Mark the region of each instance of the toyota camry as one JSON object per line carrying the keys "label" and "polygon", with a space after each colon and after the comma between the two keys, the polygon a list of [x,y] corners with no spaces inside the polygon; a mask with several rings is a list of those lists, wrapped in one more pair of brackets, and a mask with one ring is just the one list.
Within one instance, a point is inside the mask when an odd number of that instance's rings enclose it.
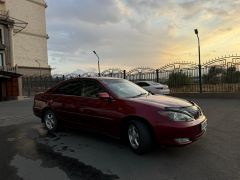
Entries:
{"label": "toyota camry", "polygon": [[201,137],[206,130],[207,124],[207,120],[199,106],[194,102],[168,96],[160,95],[153,95],[137,85],[127,80],[118,78],[96,77],[92,78],[77,78],[64,81],[43,93],[35,94],[33,109],[35,115],[39,117],[44,124],[47,130],[51,132],[57,131],[62,126],[73,127],[99,133],[113,137],[126,140],[133,151],[139,154],[147,152],[152,148],[154,143],[169,145],[176,145],[181,146],[190,144]]}

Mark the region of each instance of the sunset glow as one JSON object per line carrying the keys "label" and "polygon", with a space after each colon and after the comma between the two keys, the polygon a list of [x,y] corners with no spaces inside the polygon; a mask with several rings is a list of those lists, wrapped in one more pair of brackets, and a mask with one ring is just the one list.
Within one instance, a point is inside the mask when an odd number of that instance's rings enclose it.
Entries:
{"label": "sunset glow", "polygon": [[216,57],[231,54],[240,53],[240,18],[239,13],[240,5],[240,1],[236,0],[227,1],[221,0],[215,0],[211,1],[205,0],[135,0],[70,0],[66,1],[62,0],[49,0],[47,11],[47,27],[50,38],[48,43],[49,51],[49,60],[51,67],[56,68],[52,73],[69,73],[79,70],[79,72],[97,71],[97,61],[96,57],[92,52],[94,49],[99,54],[101,62],[101,69],[106,69],[116,67],[128,70],[135,67],[142,66],[157,68],[171,62],[180,61],[190,61],[197,62],[197,39],[194,33],[196,27],[199,31],[199,35],[201,43],[201,56],[203,62]]}

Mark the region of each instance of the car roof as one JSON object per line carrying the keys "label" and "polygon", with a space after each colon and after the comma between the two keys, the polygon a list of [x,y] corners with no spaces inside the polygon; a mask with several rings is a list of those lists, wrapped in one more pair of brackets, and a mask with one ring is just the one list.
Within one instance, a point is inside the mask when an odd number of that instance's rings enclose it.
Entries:
{"label": "car roof", "polygon": [[156,83],[158,82],[150,81],[138,81],[136,82],[141,82],[152,83]]}
{"label": "car roof", "polygon": [[108,77],[75,77],[77,78],[67,79],[58,83],[47,91],[50,91],[58,87],[63,84],[76,81],[84,79],[88,79],[99,80],[111,79],[109,80],[113,79],[111,80],[117,79],[115,80],[119,79],[123,79],[122,78]]}
{"label": "car roof", "polygon": [[[87,77],[85,78],[93,79],[97,79],[101,80],[108,79],[121,79],[123,78],[110,77]],[[84,77],[83,76],[83,78],[84,78]]]}
{"label": "car roof", "polygon": [[116,79],[121,79],[123,78],[109,77],[76,77],[78,78],[67,79],[67,81],[72,81],[70,80],[74,81],[84,79],[91,79],[100,80],[113,79],[111,80]]}
{"label": "car roof", "polygon": [[[110,77],[82,77],[82,78],[89,79],[96,79],[100,80],[111,79],[121,79],[123,78]],[[80,78],[80,79],[81,79],[81,78]]]}

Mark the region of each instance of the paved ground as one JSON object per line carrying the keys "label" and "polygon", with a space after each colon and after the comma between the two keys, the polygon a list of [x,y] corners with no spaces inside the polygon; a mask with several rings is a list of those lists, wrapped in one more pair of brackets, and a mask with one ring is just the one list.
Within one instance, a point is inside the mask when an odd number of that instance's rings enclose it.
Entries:
{"label": "paved ground", "polygon": [[32,100],[18,101],[0,102],[0,179],[7,180],[16,180],[20,179],[31,180],[42,180],[55,179],[59,180],[76,179],[129,179],[166,180],[170,179],[185,180],[206,180],[236,180],[240,179],[240,121],[239,117],[240,111],[240,100],[216,99],[196,99],[203,109],[209,120],[207,133],[198,141],[189,146],[178,148],[163,147],[155,149],[152,153],[142,156],[135,155],[128,147],[115,140],[79,132],[66,130],[60,133],[53,135],[48,134],[43,127],[38,119],[32,115]]}

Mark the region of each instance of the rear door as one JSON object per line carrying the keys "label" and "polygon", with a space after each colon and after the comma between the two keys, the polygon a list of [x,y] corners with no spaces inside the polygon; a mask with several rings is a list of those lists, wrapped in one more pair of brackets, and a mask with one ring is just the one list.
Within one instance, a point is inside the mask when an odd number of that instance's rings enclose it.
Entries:
{"label": "rear door", "polygon": [[75,124],[76,122],[76,117],[80,118],[80,115],[76,108],[76,104],[75,102],[78,96],[80,96],[82,92],[82,81],[80,80],[77,80],[73,81],[67,82],[55,89],[52,94],[52,105],[51,105],[58,118],[65,124]]}

